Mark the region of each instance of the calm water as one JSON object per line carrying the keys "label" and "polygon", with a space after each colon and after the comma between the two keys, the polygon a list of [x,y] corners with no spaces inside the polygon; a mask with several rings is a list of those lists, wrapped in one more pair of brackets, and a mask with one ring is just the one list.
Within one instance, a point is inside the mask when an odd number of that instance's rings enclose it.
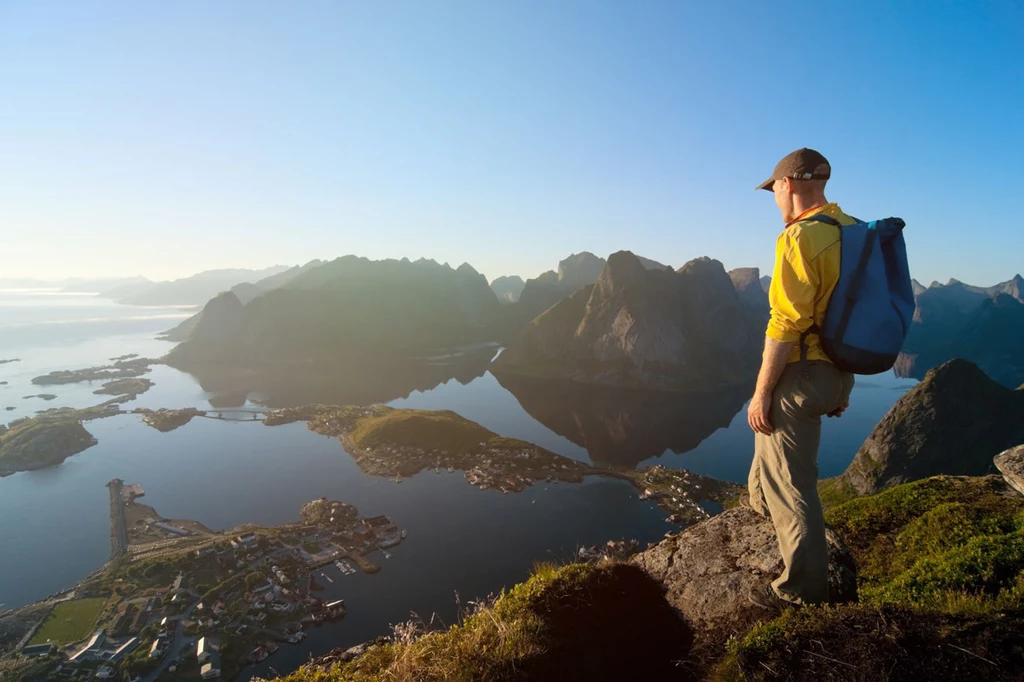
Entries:
{"label": "calm water", "polygon": [[[54,468],[0,478],[0,603],[16,607],[70,586],[103,564],[109,553],[107,480],[117,477],[143,485],[147,502],[169,517],[197,519],[213,529],[249,522],[276,524],[297,520],[300,505],[320,495],[353,503],[365,514],[387,514],[408,531],[408,539],[395,550],[378,575],[341,576],[332,566],[327,596],[345,598],[350,609],[344,621],[313,631],[303,645],[283,648],[260,667],[248,669],[242,679],[270,670],[288,671],[313,655],[387,633],[390,625],[418,614],[426,619],[435,612],[447,623],[455,617],[455,592],[466,602],[522,579],[537,560],[566,560],[577,547],[624,537],[653,542],[670,529],[662,513],[623,482],[592,478],[581,485],[539,485],[519,495],[482,491],[466,484],[461,474],[423,473],[400,484],[362,474],[337,441],[310,433],[302,423],[270,428],[259,423],[201,420],[164,435],[128,415],[88,423],[99,444]],[[419,372],[407,382],[388,376],[372,395],[395,406],[452,410],[502,435],[522,438],[567,456],[601,465],[638,466],[656,461],[736,481],[744,481],[754,439],[745,423],[744,394],[707,394],[666,399],[657,395],[619,395],[563,386],[537,385],[488,373],[490,350]],[[0,359],[21,358],[22,362],[0,365],[0,406],[17,408],[3,413],[5,422],[46,407],[91,405],[101,401],[90,384],[34,387],[30,378],[49,371],[97,365],[128,352],[157,358],[172,346],[153,337],[188,315],[189,311],[119,306],[94,297],[0,292]],[[859,382],[846,417],[826,422],[820,461],[823,477],[841,472],[875,423],[914,382],[887,376]],[[126,407],[210,407],[223,393],[203,390],[210,382],[158,365],[149,376],[157,385]],[[340,377],[307,393],[292,386],[278,391],[271,385],[234,393],[232,404],[283,403],[366,394],[367,377]],[[41,392],[58,394],[52,403],[22,397]]]}

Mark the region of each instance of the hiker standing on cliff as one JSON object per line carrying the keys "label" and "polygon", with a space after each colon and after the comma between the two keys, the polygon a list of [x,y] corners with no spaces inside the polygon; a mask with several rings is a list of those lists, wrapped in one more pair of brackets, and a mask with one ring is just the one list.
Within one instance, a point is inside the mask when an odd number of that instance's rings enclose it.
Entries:
{"label": "hiker standing on cliff", "polygon": [[769,292],[771,312],[760,371],[748,411],[748,423],[755,433],[755,452],[748,482],[750,508],[772,519],[785,567],[779,578],[750,596],[754,603],[773,610],[787,603],[801,605],[828,602],[828,555],[822,506],[817,493],[818,470],[817,459],[823,415],[839,417],[848,406],[854,376],[837,368],[824,352],[816,331],[821,325],[840,274],[840,240],[836,224],[849,225],[857,222],[825,197],[824,188],[832,170],[826,158],[818,152],[803,147],[780,160],[771,177],[756,189],[772,191],[786,227],[777,239],[775,262]]}

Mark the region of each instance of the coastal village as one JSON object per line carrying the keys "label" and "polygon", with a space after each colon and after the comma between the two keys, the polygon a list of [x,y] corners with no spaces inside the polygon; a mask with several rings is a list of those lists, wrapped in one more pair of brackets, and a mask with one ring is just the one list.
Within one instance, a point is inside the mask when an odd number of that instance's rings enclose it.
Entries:
{"label": "coastal village", "polygon": [[59,680],[109,679],[140,682],[233,679],[245,666],[265,660],[280,648],[304,640],[307,628],[345,617],[345,600],[321,598],[326,586],[358,571],[374,573],[381,569],[369,555],[391,557],[388,551],[401,543],[406,534],[386,516],[363,518],[352,504],[320,498],[303,505],[299,523],[272,527],[243,526],[220,534],[194,521],[165,519],[137,499],[145,494],[141,486],[116,479],[107,484],[111,494],[111,562],[71,590],[20,610],[0,614],[0,646],[18,649],[21,676]]}
{"label": "coastal village", "polygon": [[[138,500],[145,495],[143,487],[116,479],[109,483],[111,503],[111,562],[74,588],[22,609],[0,613],[0,649],[17,649],[19,670],[35,679],[110,679],[139,682],[233,679],[244,667],[271,657],[278,648],[302,641],[307,628],[345,616],[345,600],[323,597],[329,586],[357,572],[374,573],[381,569],[374,557],[390,558],[390,552],[406,535],[388,516],[360,517],[355,506],[322,498],[303,505],[300,523],[273,527],[245,526],[219,533],[191,520],[165,518]],[[461,472],[472,486],[501,493],[516,493],[539,483],[581,483],[586,476],[604,476],[629,481],[643,498],[666,510],[669,522],[686,526],[706,518],[736,498],[741,486],[662,466],[633,470],[594,467],[517,439],[504,438],[452,412],[397,409],[381,406],[311,406],[268,411],[262,420],[268,427],[303,420],[313,432],[337,438],[363,472],[399,481],[424,471]],[[196,409],[138,411],[145,423],[164,432],[206,414]],[[627,541],[583,550],[580,559],[627,555],[637,548]]]}

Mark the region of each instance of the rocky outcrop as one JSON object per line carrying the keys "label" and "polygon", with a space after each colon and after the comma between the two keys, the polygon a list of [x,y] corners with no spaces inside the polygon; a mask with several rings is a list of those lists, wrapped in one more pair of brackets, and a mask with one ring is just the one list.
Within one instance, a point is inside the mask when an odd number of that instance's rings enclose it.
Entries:
{"label": "rocky outcrop", "polygon": [[[775,532],[771,521],[746,508],[738,508],[725,512],[666,539],[632,558],[631,562],[641,567],[667,588],[666,597],[695,632],[730,631],[764,617],[762,610],[747,598],[753,589],[768,583],[781,573],[783,566]],[[832,602],[843,602],[856,600],[856,570],[849,552],[837,537],[829,530],[828,539],[830,555],[829,578]]]}
{"label": "rocky outcrop", "polygon": [[1024,442],[1024,391],[1007,389],[991,379],[973,363],[957,358],[927,373],[923,381],[898,400],[876,427],[858,451],[849,467],[837,480],[842,487],[848,486],[860,494],[871,494],[892,486],[940,474],[957,475],[983,475],[992,472],[994,456],[1006,449]]}
{"label": "rocky outcrop", "polygon": [[743,304],[720,262],[705,258],[691,261],[675,272],[668,269],[646,269],[636,256],[624,251],[611,255],[595,285],[580,289],[536,318],[522,335],[495,362],[493,371],[631,388],[677,389],[710,389],[752,382],[758,366],[762,321]]}
{"label": "rocky outcrop", "polygon": [[506,276],[498,277],[490,283],[490,287],[501,302],[506,303],[514,303],[518,301],[525,286],[524,280],[517,275],[515,276]]}
{"label": "rocky outcrop", "polygon": [[1019,445],[1001,453],[994,458],[994,464],[1008,484],[1015,490],[1024,495],[1024,445]]}
{"label": "rocky outcrop", "polygon": [[1007,387],[1014,387],[1024,382],[1024,302],[1024,278],[1019,275],[1008,281],[986,288],[971,286],[953,279],[945,285],[934,283],[916,296],[917,307],[909,333],[896,369],[899,375],[920,378],[929,370],[954,357],[961,357],[978,364],[987,374]]}

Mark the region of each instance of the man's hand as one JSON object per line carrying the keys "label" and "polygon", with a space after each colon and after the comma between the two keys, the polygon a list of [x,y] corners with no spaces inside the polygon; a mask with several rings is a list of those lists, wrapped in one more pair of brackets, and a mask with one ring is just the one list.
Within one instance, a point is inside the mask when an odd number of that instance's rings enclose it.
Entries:
{"label": "man's hand", "polygon": [[767,435],[771,435],[773,428],[769,420],[769,415],[772,399],[771,393],[762,391],[756,391],[749,404],[748,411],[748,423],[753,431]]}
{"label": "man's hand", "polygon": [[849,406],[849,399],[847,398],[841,406],[827,415],[829,418],[835,417],[837,418],[842,416],[843,414]]}

